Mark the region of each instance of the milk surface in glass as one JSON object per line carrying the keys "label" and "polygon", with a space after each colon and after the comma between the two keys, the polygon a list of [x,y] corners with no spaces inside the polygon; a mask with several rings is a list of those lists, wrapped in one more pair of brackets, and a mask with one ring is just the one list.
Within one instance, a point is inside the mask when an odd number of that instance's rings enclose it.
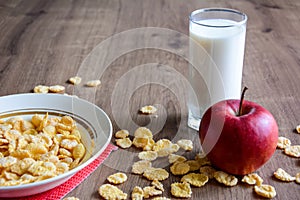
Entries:
{"label": "milk surface in glass", "polygon": [[[189,98],[188,108],[189,106],[189,126],[196,129],[199,128],[200,119],[208,107],[217,102],[224,99],[240,99],[242,75],[244,52],[245,43],[246,25],[245,24],[239,24],[235,21],[226,19],[205,19],[195,22],[190,22],[190,55],[191,63],[195,64],[190,71],[190,81],[197,99]],[[220,85],[220,77],[223,82],[223,89]],[[210,56],[212,60],[208,61],[205,57]],[[205,51],[199,50],[199,44]],[[216,76],[218,70],[221,76]],[[206,50],[207,54],[203,56],[203,54]],[[200,71],[200,77],[197,77]],[[198,80],[202,78],[202,82]]]}

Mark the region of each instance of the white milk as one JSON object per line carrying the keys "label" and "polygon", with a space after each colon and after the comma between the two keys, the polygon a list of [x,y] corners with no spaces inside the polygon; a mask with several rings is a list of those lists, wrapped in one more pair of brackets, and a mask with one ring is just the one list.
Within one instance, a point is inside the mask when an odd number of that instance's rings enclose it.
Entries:
{"label": "white milk", "polygon": [[[200,119],[204,112],[208,107],[217,102],[224,99],[240,99],[242,75],[244,52],[245,43],[246,25],[230,26],[231,25],[235,25],[237,22],[231,20],[219,19],[208,19],[206,20],[202,20],[198,23],[204,24],[209,26],[203,26],[190,22],[190,61],[195,64],[190,72],[190,80],[196,94],[199,105],[197,105],[197,102],[189,97],[189,119],[191,113],[195,119]],[[220,77],[222,77],[224,90],[220,85]],[[213,61],[212,63],[204,52],[206,51]],[[198,44],[202,46],[205,50],[201,49]],[[220,75],[218,78],[217,74],[219,70]],[[198,72],[192,70],[197,68]],[[210,26],[217,26],[219,27],[208,27]]]}

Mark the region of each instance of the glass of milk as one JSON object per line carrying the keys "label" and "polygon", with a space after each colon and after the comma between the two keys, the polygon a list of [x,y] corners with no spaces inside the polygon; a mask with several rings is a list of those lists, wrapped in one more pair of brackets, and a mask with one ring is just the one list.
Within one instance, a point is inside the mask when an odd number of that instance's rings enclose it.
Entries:
{"label": "glass of milk", "polygon": [[189,53],[190,64],[189,69],[189,78],[191,89],[189,90],[188,105],[189,112],[188,115],[188,126],[198,130],[201,118],[208,107],[221,100],[228,99],[239,99],[241,92],[242,76],[245,42],[247,16],[239,11],[225,8],[206,8],[193,11],[189,18],[189,32],[190,36]]}

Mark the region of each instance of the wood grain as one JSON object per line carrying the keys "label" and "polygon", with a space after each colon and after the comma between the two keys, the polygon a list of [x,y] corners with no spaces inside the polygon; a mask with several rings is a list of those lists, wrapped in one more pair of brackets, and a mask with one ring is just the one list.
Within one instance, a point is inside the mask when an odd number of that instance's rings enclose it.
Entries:
{"label": "wood grain", "polygon": [[[249,88],[246,98],[261,104],[272,112],[279,125],[280,135],[290,138],[293,144],[300,144],[300,135],[295,133],[295,126],[300,123],[300,89],[299,85],[300,69],[300,17],[299,13],[300,3],[296,0],[234,0],[230,1],[220,0],[203,1],[159,0],[155,1],[127,0],[83,0],[77,1],[63,0],[45,1],[47,0],[9,1],[0,0],[0,95],[31,92],[34,86],[40,84],[52,85],[59,84],[66,86],[67,93],[75,93],[104,109],[112,120],[114,131],[124,128],[130,129],[131,133],[138,126],[149,126],[155,130],[155,139],[166,138],[176,141],[180,138],[191,138],[195,144],[195,150],[186,155],[191,158],[200,150],[198,134],[186,126],[187,110],[181,101],[187,96],[183,81],[177,77],[187,77],[189,63],[180,55],[161,49],[148,48],[136,49],[121,55],[117,54],[123,44],[134,45],[144,43],[144,38],[137,38],[133,41],[124,40],[119,44],[112,43],[101,51],[103,62],[108,61],[111,55],[118,55],[102,73],[94,73],[102,67],[98,62],[91,63],[87,69],[82,65],[92,51],[115,34],[145,27],[156,27],[179,32],[165,46],[179,52],[186,52],[188,47],[181,36],[188,35],[188,16],[191,11],[205,7],[226,7],[241,10],[248,15],[246,47],[243,76],[243,84]],[[129,180],[118,187],[129,193],[135,185],[148,186],[150,181],[130,173],[132,162],[136,160],[137,150],[133,148],[128,150],[117,150],[92,174],[67,196],[75,196],[81,199],[100,199],[97,190],[100,185],[106,182],[106,177],[114,172],[121,171],[128,173]],[[258,171],[267,183],[273,185],[278,193],[275,199],[300,199],[299,184],[278,182],[271,176],[279,166],[293,175],[300,171],[300,161],[284,155],[277,149],[271,160]],[[228,188],[212,181],[202,188],[193,188],[192,199],[262,199],[253,193],[253,189],[242,184]],[[67,83],[68,78],[79,73],[86,80],[92,77],[100,78],[102,82],[100,89],[75,88]],[[145,104],[156,104],[160,107],[157,119],[138,114],[137,110]],[[179,177],[172,176],[164,182],[165,188],[164,196],[170,197],[170,184],[175,181],[179,181]],[[165,160],[161,160],[156,164],[168,168]],[[159,44],[159,35],[153,34],[153,41]],[[126,112],[121,111],[116,115],[115,111],[127,107]],[[126,76],[131,77],[126,82],[121,82]],[[153,69],[154,73],[142,67]],[[121,86],[121,92],[114,93]],[[132,91],[138,83],[140,87]]]}

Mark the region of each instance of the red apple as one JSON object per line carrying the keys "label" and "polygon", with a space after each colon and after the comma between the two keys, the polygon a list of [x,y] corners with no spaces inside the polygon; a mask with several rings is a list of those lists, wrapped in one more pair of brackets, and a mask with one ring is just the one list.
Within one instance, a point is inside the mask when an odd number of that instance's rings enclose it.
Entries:
{"label": "red apple", "polygon": [[226,172],[237,175],[243,175],[252,173],[268,161],[274,153],[276,149],[278,137],[278,126],[272,114],[265,108],[253,102],[243,100],[243,94],[241,100],[226,100],[216,103],[206,111],[201,120],[199,131],[200,138],[203,150],[213,165]]}

